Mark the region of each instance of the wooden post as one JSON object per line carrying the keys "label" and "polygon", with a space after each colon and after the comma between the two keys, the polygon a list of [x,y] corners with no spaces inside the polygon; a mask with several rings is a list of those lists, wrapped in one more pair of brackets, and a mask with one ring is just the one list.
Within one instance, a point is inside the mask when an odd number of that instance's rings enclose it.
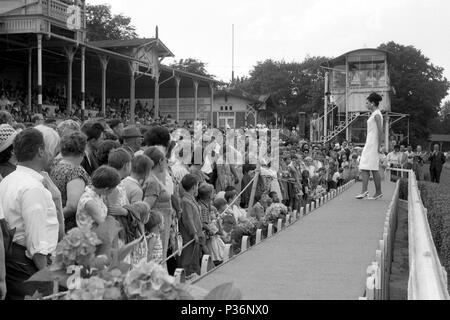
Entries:
{"label": "wooden post", "polygon": [[193,80],[194,90],[194,120],[198,120],[198,85],[199,85],[198,81]]}
{"label": "wooden post", "polygon": [[262,238],[262,229],[257,229],[256,236],[255,244],[257,244],[261,242]]}
{"label": "wooden post", "polygon": [[42,71],[43,73],[42,66],[42,34],[37,34],[37,55],[38,75],[37,79],[38,87],[38,113],[42,112],[42,102],[43,98],[42,94],[43,90],[42,85],[42,75],[43,77]]}
{"label": "wooden post", "polygon": [[277,233],[281,231],[282,229],[282,219],[278,219],[277,224]]}
{"label": "wooden post", "polygon": [[28,109],[29,113],[31,113],[32,105],[32,48],[29,48],[28,53]]}
{"label": "wooden post", "polygon": [[214,117],[213,113],[214,97],[214,88],[213,83],[210,83],[210,115],[211,127],[213,127]]}
{"label": "wooden post", "polygon": [[99,57],[102,73],[102,112],[105,117],[106,115],[106,93],[107,75],[107,69],[109,61],[109,57],[105,55],[99,55]]}
{"label": "wooden post", "polygon": [[130,82],[130,123],[133,124],[135,123],[135,70],[136,72],[134,62],[129,62]]}
{"label": "wooden post", "polygon": [[68,68],[67,87],[67,107],[66,109],[70,116],[72,105],[72,101],[73,81],[73,74],[72,72],[73,62],[76,50],[72,47],[65,47],[65,49],[68,61],[67,70]]}
{"label": "wooden post", "polygon": [[81,120],[84,121],[85,113],[85,48],[83,45],[81,48]]}
{"label": "wooden post", "polygon": [[268,226],[268,233],[267,237],[269,238],[269,237],[273,236],[273,225],[271,222]]}
{"label": "wooden post", "polygon": [[249,237],[247,236],[243,236],[241,240],[241,252],[243,252],[247,250],[249,246]]}
{"label": "wooden post", "polygon": [[180,86],[181,78],[179,77],[175,77],[176,89],[176,120],[179,124],[180,119],[179,115],[180,111]]}
{"label": "wooden post", "polygon": [[160,95],[159,88],[160,90],[159,79],[159,74],[156,78],[155,76],[155,87],[154,98],[155,114],[155,118],[159,118],[160,114]]}
{"label": "wooden post", "polygon": [[210,270],[214,268],[214,264],[210,255],[203,255],[202,259],[201,268],[201,275],[203,275],[210,271]]}

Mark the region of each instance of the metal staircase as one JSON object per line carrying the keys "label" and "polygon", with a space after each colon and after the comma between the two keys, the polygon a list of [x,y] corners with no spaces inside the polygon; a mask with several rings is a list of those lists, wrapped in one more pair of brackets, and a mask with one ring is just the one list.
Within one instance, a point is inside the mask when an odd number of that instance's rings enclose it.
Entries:
{"label": "metal staircase", "polygon": [[322,142],[326,143],[332,140],[337,136],[355,121],[356,121],[361,114],[360,112],[350,112],[348,115],[348,123],[345,122],[347,121],[340,121],[339,125],[335,126],[333,130],[327,133],[327,137],[321,136],[320,139]]}

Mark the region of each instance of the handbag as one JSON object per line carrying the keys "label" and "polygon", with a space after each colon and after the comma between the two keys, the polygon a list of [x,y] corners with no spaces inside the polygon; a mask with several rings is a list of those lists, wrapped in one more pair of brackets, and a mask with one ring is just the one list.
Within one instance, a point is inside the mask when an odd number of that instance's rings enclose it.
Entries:
{"label": "handbag", "polygon": [[1,231],[3,236],[4,249],[5,255],[6,256],[10,255],[12,250],[13,239],[16,231],[16,228],[12,229],[9,228],[9,224],[8,223],[5,219],[1,219],[0,222]]}

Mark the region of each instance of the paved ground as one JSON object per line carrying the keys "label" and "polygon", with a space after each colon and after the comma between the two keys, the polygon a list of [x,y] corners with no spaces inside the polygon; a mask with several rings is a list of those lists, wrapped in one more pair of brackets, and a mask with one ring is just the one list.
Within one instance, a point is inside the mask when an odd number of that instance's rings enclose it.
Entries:
{"label": "paved ground", "polygon": [[[375,259],[375,251],[382,236],[386,211],[391,200],[395,185],[391,183],[383,183],[384,199],[376,201],[357,200],[353,197],[360,192],[361,184],[357,182],[353,187],[277,235],[252,248],[247,252],[239,256],[198,281],[195,284],[209,291],[220,283],[233,282],[242,291],[244,299],[256,300],[261,299],[278,300],[310,300],[347,300],[358,299],[364,292],[366,267]],[[373,183],[371,182],[371,193],[373,193]]]}

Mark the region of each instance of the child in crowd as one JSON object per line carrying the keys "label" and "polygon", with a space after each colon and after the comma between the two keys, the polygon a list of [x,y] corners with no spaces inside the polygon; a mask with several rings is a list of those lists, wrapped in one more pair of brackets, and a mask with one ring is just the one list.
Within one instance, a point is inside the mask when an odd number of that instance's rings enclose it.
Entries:
{"label": "child in crowd", "polygon": [[228,205],[226,200],[222,198],[214,200],[214,205],[218,212],[219,218],[219,222],[223,231],[222,240],[226,243],[231,243],[231,234],[232,230],[236,227],[237,223],[234,215],[232,211],[226,209]]}
{"label": "child in crowd", "polygon": [[162,214],[158,211],[150,211],[149,219],[146,225],[149,231],[146,236],[148,245],[148,250],[147,261],[152,261],[156,263],[161,263],[163,256],[163,248],[160,233],[163,229],[163,219]]}
{"label": "child in crowd", "polygon": [[261,200],[262,194],[260,193],[256,193],[255,195],[253,207],[249,209],[249,216],[255,218],[259,221],[264,217],[265,213],[265,209],[263,205],[261,204]]}
{"label": "child in crowd", "polygon": [[150,171],[153,166],[153,162],[148,156],[144,155],[139,155],[134,157],[131,161],[131,172],[129,176],[123,179],[120,185],[125,191],[127,199],[130,204],[143,200],[143,192],[142,187],[144,182],[147,178]]}
{"label": "child in crowd", "polygon": [[104,222],[108,214],[108,210],[104,200],[106,196],[110,195],[113,190],[120,184],[120,176],[116,169],[108,166],[102,166],[92,173],[92,185],[85,188],[85,190],[80,199],[77,208],[76,217],[77,227],[95,228],[100,224]]}

